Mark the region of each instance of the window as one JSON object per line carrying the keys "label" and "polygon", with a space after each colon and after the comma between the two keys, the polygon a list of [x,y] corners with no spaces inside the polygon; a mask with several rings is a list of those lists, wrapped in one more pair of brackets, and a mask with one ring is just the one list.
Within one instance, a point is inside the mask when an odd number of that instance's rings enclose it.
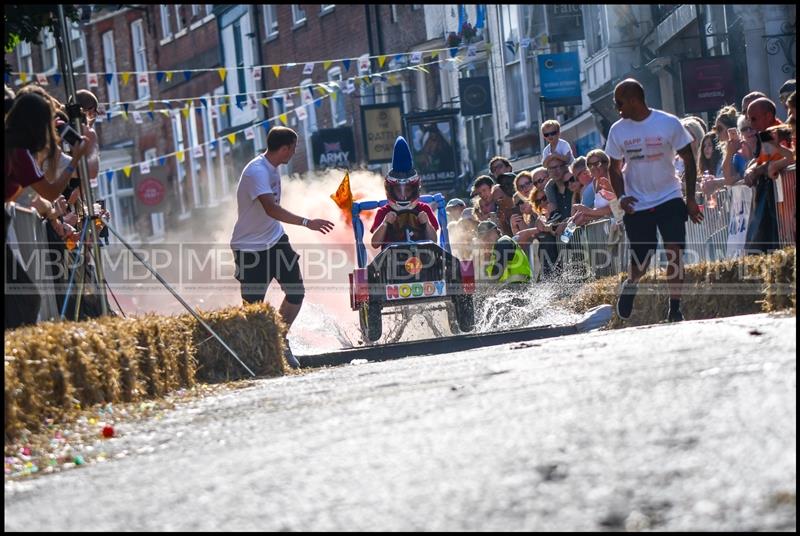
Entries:
{"label": "window", "polygon": [[209,4],[205,5],[206,16],[210,16],[213,14],[213,10],[214,6],[213,4]]}
{"label": "window", "polygon": [[[104,59],[105,73],[117,73],[115,51],[113,31],[109,31],[102,34],[102,40]],[[109,105],[120,101],[118,81],[118,76],[115,74],[107,84],[107,94]]]}
{"label": "window", "polygon": [[165,40],[172,37],[171,22],[171,18],[170,11],[168,5],[160,5],[161,21],[162,35]]}
{"label": "window", "polygon": [[[314,103],[305,106],[307,117],[305,121],[304,121],[307,133],[310,137],[310,134],[317,131],[316,106]],[[313,97],[313,87],[311,78],[303,79],[300,85],[301,87],[301,91],[305,91],[310,92]],[[302,94],[299,101],[295,106],[298,107],[303,105]]]}
{"label": "window", "polygon": [[277,6],[273,4],[263,5],[264,20],[265,32],[266,38],[274,38],[278,33]]}
{"label": "window", "polygon": [[333,4],[322,4],[321,7],[320,11],[320,15],[324,15],[333,12],[335,5]]}
{"label": "window", "polygon": [[413,3],[411,7],[412,11],[414,11],[419,10],[422,6],[423,5],[414,4]]}
{"label": "window", "polygon": [[398,20],[397,9],[397,4],[394,4],[394,3],[390,5],[391,9],[391,22],[395,24]]}
{"label": "window", "polygon": [[233,31],[235,50],[235,54],[237,81],[237,86],[233,103],[237,105],[243,101],[247,102],[245,93],[247,93],[244,55],[242,39],[242,33],[240,24],[242,20],[238,20],[233,25]]}
{"label": "window", "polygon": [[[343,79],[342,78],[341,67],[334,67],[328,71],[328,80],[332,82],[337,82],[339,85],[333,87],[334,92],[331,98],[330,102],[332,118],[332,123],[334,127],[342,125],[347,123],[345,104],[345,96],[342,90]],[[334,99],[333,95],[337,97]]]}
{"label": "window", "polygon": [[176,28],[176,33],[180,32],[184,27],[184,22],[182,18],[181,11],[181,5],[174,5],[175,16],[176,22],[175,24]]}
{"label": "window", "polygon": [[509,119],[511,130],[518,129],[524,127],[526,122],[525,105],[525,89],[523,85],[523,77],[519,46],[519,32],[516,6],[503,5],[501,9],[501,18],[503,33],[503,41],[502,51],[505,68],[505,78],[507,93]]}
{"label": "window", "polygon": [[[141,18],[131,24],[132,45],[132,50],[134,58],[134,66],[136,73],[140,73],[148,71],[147,60],[143,27],[143,22]],[[149,79],[147,84],[137,84],[137,92],[139,100],[149,98],[150,94]]]}
{"label": "window", "polygon": [[77,21],[70,24],[70,43],[73,62],[73,66],[81,65],[85,62],[84,43],[83,34]]}
{"label": "window", "polygon": [[201,6],[199,5],[193,5],[195,4],[191,5],[192,16],[193,18],[199,15],[200,15],[201,10],[200,9]]}
{"label": "window", "polygon": [[58,65],[58,59],[56,47],[56,42],[53,33],[48,29],[43,30],[42,48],[41,46],[42,56],[43,71],[48,72],[56,72]]}
{"label": "window", "polygon": [[588,24],[587,38],[588,54],[590,56],[600,51],[606,47],[608,42],[607,31],[605,16],[605,6],[597,5],[587,5],[583,8],[587,11],[584,19]]}
{"label": "window", "polygon": [[17,47],[19,68],[20,72],[24,72],[29,74],[33,73],[32,49],[30,44],[26,41],[21,41]]}
{"label": "window", "polygon": [[293,24],[294,27],[300,26],[306,22],[306,15],[304,10],[300,6],[296,4],[292,4],[292,8]]}

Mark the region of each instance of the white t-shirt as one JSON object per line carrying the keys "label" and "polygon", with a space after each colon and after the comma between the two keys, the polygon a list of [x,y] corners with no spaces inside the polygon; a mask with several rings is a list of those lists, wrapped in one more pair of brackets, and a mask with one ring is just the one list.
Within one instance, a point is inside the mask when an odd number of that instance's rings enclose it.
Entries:
{"label": "white t-shirt", "polygon": [[[567,164],[571,164],[574,159],[570,144],[563,139],[559,139],[558,143],[557,143],[555,152],[561,155],[566,157]],[[547,143],[543,150],[542,155],[542,162],[544,162],[551,153],[552,149],[550,143]]]}
{"label": "white t-shirt", "polygon": [[238,216],[234,227],[230,244],[231,248],[235,250],[252,251],[263,251],[273,246],[285,232],[281,222],[269,216],[264,209],[258,197],[263,194],[274,194],[275,202],[279,204],[281,195],[281,178],[276,167],[269,162],[264,155],[260,154],[250,161],[244,169],[237,186],[237,204]]}
{"label": "white t-shirt", "polygon": [[637,199],[633,210],[640,211],[654,207],[672,199],[682,197],[681,181],[676,172],[674,161],[675,153],[692,142],[692,137],[674,115],[655,109],[650,109],[650,115],[642,121],[636,121],[629,119],[621,119],[614,123],[609,132],[605,151],[609,157],[619,160],[624,159],[626,163],[623,172],[626,195],[631,195]]}

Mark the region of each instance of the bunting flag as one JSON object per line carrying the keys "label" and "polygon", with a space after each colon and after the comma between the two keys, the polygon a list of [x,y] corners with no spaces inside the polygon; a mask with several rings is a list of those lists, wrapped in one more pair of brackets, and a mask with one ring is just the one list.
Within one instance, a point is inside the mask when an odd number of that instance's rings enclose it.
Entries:
{"label": "bunting flag", "polygon": [[417,64],[421,62],[422,58],[422,52],[418,51],[416,51],[411,54],[410,58],[410,62],[413,64]]}
{"label": "bunting flag", "polygon": [[213,150],[216,150],[218,143],[219,142],[215,139],[216,140],[212,140],[210,144],[210,148]]}
{"label": "bunting flag", "polygon": [[228,104],[223,104],[221,105],[220,106],[220,110],[222,114],[227,114]]}
{"label": "bunting flag", "polygon": [[276,79],[279,77],[281,66],[279,65],[273,65],[272,68],[272,70],[274,74]]}
{"label": "bunting flag", "polygon": [[123,86],[126,86],[128,83],[132,73],[128,72],[123,72],[122,75]]}
{"label": "bunting flag", "polygon": [[166,81],[167,83],[171,82],[172,78],[174,74],[174,71],[167,71],[166,74]]}
{"label": "bunting flag", "polygon": [[323,68],[326,72],[329,69],[333,62],[331,60],[327,60],[323,62]]}
{"label": "bunting flag", "polygon": [[437,50],[433,50],[431,54],[431,59],[433,60],[438,58],[439,56],[439,51]]}
{"label": "bunting flag", "polygon": [[185,119],[188,119],[189,114],[189,110],[190,111],[188,107],[184,107],[186,108],[182,108],[181,111],[182,114]]}
{"label": "bunting flag", "polygon": [[260,102],[265,108],[268,108],[269,107],[268,103],[268,99],[266,98],[262,98],[261,97]]}
{"label": "bunting flag", "polygon": [[124,103],[123,106],[125,115],[127,116],[129,107],[129,105],[128,103]]}
{"label": "bunting flag", "polygon": [[307,117],[307,112],[305,108],[305,106],[301,106],[297,108],[296,107],[295,112],[297,116],[301,121],[305,121]]}
{"label": "bunting flag", "polygon": [[284,125],[284,126],[288,124],[287,114],[283,113],[279,115],[279,118]]}
{"label": "bunting flag", "polygon": [[350,59],[346,59],[342,61],[345,73],[348,72],[351,64],[351,60]]}
{"label": "bunting flag", "polygon": [[455,58],[458,53],[458,48],[456,47],[452,47],[449,49],[449,53],[451,57],[451,58]]}
{"label": "bunting flag", "polygon": [[353,197],[350,185],[349,172],[346,172],[344,177],[337,189],[335,193],[330,195],[331,198],[342,211],[348,224],[351,222]]}
{"label": "bunting flag", "polygon": [[123,167],[123,170],[125,174],[125,176],[129,178],[131,174],[132,168],[131,164]]}
{"label": "bunting flag", "polygon": [[222,83],[223,81],[224,83],[227,72],[228,71],[224,68],[218,68],[217,71],[220,77]]}
{"label": "bunting flag", "polygon": [[55,84],[58,86],[59,85],[62,78],[62,74],[57,72],[53,75]]}
{"label": "bunting flag", "polygon": [[253,79],[256,81],[260,81],[262,77],[262,71],[261,67],[253,67],[252,69]]}
{"label": "bunting flag", "polygon": [[19,75],[20,75],[20,79],[23,84],[27,82],[28,76],[29,75],[25,72],[20,72]]}
{"label": "bunting flag", "polygon": [[184,159],[185,159],[184,152],[183,150],[180,150],[176,152],[176,156],[179,163],[183,163]]}
{"label": "bunting flag", "polygon": [[157,83],[161,83],[164,79],[166,74],[162,71],[160,71],[156,73],[156,75]]}
{"label": "bunting flag", "polygon": [[303,70],[303,74],[306,75],[310,75],[312,74],[314,69],[315,63],[311,62],[307,62],[309,63],[306,63]]}
{"label": "bunting flag", "polygon": [[151,121],[154,120],[154,112],[150,111],[147,112],[147,113]]}
{"label": "bunting flag", "polygon": [[160,166],[164,166],[166,162],[166,156],[163,156],[159,158],[159,164]]}
{"label": "bunting flag", "polygon": [[108,170],[107,169],[106,174],[107,179],[109,182],[113,180],[114,171],[112,170]]}
{"label": "bunting flag", "polygon": [[188,70],[184,70],[183,73],[185,80],[185,81],[189,81],[192,75],[192,71]]}
{"label": "bunting flag", "polygon": [[204,108],[206,108],[208,107],[207,101],[205,97],[202,97],[199,99],[201,104]]}
{"label": "bunting flag", "polygon": [[105,78],[107,85],[110,84],[111,84],[113,77],[113,73],[107,73],[106,75],[105,73]]}
{"label": "bunting flag", "polygon": [[246,140],[251,140],[255,138],[255,130],[252,126],[244,130],[244,132]]}
{"label": "bunting flag", "polygon": [[45,86],[49,85],[48,80],[46,75],[42,73],[40,73],[36,75],[36,77],[37,81],[40,85]]}
{"label": "bunting flag", "polygon": [[134,111],[133,114],[133,116],[135,123],[139,124],[143,124],[143,119],[140,112],[136,111]]}
{"label": "bunting flag", "polygon": [[236,133],[232,133],[226,136],[230,144],[233,145],[234,145],[236,136]]}
{"label": "bunting flag", "polygon": [[203,149],[201,145],[196,145],[198,146],[195,146],[192,153],[194,158],[199,158],[203,157],[204,154]]}
{"label": "bunting flag", "polygon": [[144,174],[149,174],[150,172],[150,162],[148,161],[144,161],[139,165],[141,173]]}
{"label": "bunting flag", "polygon": [[387,59],[387,57],[386,55],[382,55],[378,57],[378,63],[380,68],[384,68],[383,67]]}

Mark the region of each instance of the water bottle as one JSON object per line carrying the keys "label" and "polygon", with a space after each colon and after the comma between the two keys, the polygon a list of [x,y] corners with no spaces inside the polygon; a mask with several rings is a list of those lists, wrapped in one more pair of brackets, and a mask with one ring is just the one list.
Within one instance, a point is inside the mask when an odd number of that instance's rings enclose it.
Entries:
{"label": "water bottle", "polygon": [[[709,193],[706,197],[705,202],[705,207],[712,209],[716,208],[716,199],[713,193]],[[703,183],[714,179],[709,170],[704,170],[703,177]]]}
{"label": "water bottle", "polygon": [[564,243],[569,243],[572,236],[576,227],[575,221],[570,221],[566,227],[563,233],[559,239]]}

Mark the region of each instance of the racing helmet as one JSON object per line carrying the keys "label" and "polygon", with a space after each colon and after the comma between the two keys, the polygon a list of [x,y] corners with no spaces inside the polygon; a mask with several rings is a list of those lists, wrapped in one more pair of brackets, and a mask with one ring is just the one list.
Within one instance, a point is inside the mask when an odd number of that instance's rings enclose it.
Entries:
{"label": "racing helmet", "polygon": [[412,209],[418,202],[421,180],[413,166],[410,149],[406,141],[401,135],[395,141],[391,168],[384,182],[388,204],[395,210],[399,211]]}

